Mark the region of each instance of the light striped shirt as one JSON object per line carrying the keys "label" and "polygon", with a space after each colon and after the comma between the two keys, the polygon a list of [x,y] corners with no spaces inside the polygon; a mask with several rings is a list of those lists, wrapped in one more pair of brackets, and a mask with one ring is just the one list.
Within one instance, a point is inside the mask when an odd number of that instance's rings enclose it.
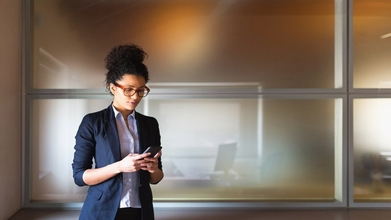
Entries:
{"label": "light striped shirt", "polygon": [[[121,157],[123,158],[130,154],[139,153],[139,141],[137,128],[137,124],[135,118],[135,110],[127,117],[129,127],[127,127],[124,118],[121,113],[116,110],[114,106],[113,106],[118,132],[120,144],[121,152]],[[140,181],[138,172],[131,172],[129,173],[122,173],[123,177],[123,186],[120,204],[120,208],[130,207],[137,208],[141,208],[138,189],[139,187]]]}

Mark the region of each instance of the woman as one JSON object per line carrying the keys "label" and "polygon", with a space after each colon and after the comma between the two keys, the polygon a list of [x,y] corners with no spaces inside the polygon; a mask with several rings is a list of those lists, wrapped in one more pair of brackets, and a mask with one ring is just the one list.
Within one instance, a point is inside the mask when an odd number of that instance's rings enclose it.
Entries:
{"label": "woman", "polygon": [[154,214],[150,184],[157,184],[163,177],[161,158],[161,151],[151,158],[149,153],[140,153],[150,146],[160,146],[160,134],[157,119],[143,115],[135,111],[138,104],[150,91],[146,84],[149,79],[147,68],[143,62],[147,55],[139,46],[132,44],[115,46],[108,55],[105,60],[108,71],[106,75],[106,87],[114,97],[111,105],[101,111],[88,114],[83,118],[76,135],[76,143],[72,167],[74,180],[78,186],[88,185],[89,189],[79,219],[105,220],[112,219],[154,219]]}

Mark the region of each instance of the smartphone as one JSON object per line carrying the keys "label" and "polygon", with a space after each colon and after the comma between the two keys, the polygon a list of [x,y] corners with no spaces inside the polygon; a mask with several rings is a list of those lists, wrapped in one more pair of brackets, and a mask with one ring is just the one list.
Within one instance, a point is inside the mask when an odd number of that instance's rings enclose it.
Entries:
{"label": "smartphone", "polygon": [[154,157],[162,148],[161,146],[151,146],[147,148],[143,153],[144,154],[150,152],[148,153],[152,153],[148,156],[150,157]]}

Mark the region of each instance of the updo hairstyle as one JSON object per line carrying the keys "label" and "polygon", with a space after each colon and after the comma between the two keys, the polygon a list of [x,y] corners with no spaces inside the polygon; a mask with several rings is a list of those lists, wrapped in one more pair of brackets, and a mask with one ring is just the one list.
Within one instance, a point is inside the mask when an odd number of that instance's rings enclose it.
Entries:
{"label": "updo hairstyle", "polygon": [[148,56],[146,52],[140,47],[134,44],[127,44],[125,45],[121,45],[113,47],[105,59],[106,66],[107,72],[105,81],[106,89],[110,92],[110,83],[114,83],[122,79],[125,74],[130,74],[138,76],[142,76],[145,80],[145,82],[148,82],[149,78],[148,70],[146,66],[143,62]]}

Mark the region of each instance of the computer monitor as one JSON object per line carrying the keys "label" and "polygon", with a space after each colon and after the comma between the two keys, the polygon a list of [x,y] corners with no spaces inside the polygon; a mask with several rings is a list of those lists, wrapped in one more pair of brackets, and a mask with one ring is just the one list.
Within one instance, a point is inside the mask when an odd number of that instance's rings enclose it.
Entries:
{"label": "computer monitor", "polygon": [[223,171],[224,173],[228,173],[228,171],[232,168],[236,154],[237,148],[237,143],[229,143],[227,144],[223,144],[219,145],[217,154],[215,166],[215,170],[216,172]]}

